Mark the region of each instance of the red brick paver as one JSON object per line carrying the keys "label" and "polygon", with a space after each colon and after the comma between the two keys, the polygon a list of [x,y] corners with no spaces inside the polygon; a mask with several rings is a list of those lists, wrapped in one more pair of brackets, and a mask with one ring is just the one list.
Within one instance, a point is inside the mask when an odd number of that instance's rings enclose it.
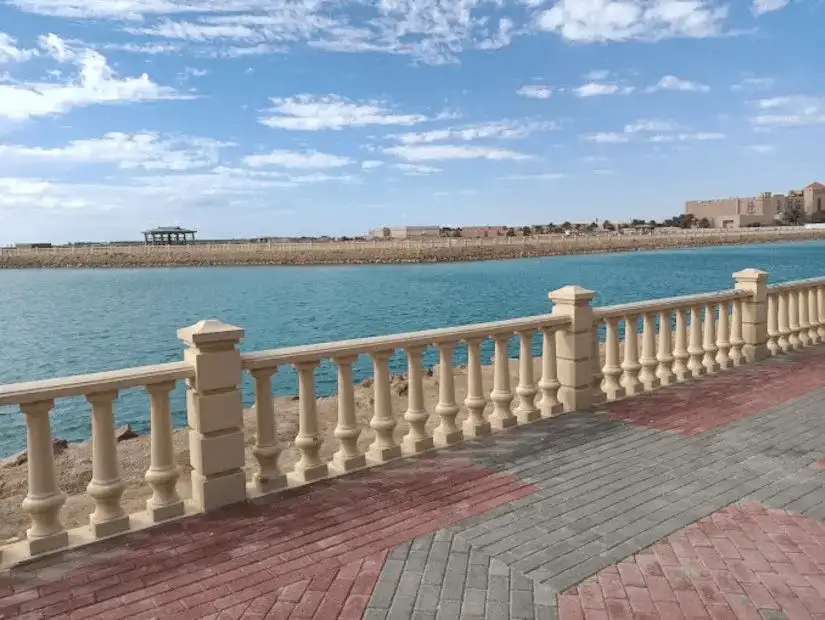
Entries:
{"label": "red brick paver", "polygon": [[745,502],[718,511],[615,565],[607,568],[577,586],[566,591],[559,597],[559,620],[602,618],[645,618],[651,620],[678,620],[683,618],[738,619],[786,618],[790,620],[825,620],[825,524],[781,510],[768,509],[755,502]]}
{"label": "red brick paver", "polygon": [[798,352],[794,357],[782,358],[781,362],[770,362],[719,373],[715,376],[703,377],[699,381],[676,385],[651,393],[611,403],[606,407],[610,418],[662,430],[672,431],[685,436],[695,435],[746,418],[817,389],[825,387],[825,354],[820,348]]}
{"label": "red brick paver", "polygon": [[535,487],[475,465],[466,460],[431,456],[341,479],[327,481],[286,494],[265,505],[246,504],[91,546],[18,569],[10,577],[0,578],[0,618],[176,618],[288,618],[361,618],[389,548],[535,492]]}

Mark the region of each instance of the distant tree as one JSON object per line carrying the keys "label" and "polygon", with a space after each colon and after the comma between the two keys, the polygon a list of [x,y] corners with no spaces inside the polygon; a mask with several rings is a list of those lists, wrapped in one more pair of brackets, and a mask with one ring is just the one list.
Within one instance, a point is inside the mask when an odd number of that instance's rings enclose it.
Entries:
{"label": "distant tree", "polygon": [[655,220],[652,219],[647,221],[647,225],[655,228],[659,226],[659,223]]}
{"label": "distant tree", "polygon": [[605,220],[602,222],[602,226],[604,230],[612,231],[616,230],[616,226],[613,223],[608,220]]}
{"label": "distant tree", "polygon": [[586,229],[591,232],[596,230],[599,226],[598,226],[597,222],[593,221],[586,226]]}
{"label": "distant tree", "polygon": [[569,230],[572,228],[572,224],[568,221],[566,221],[561,224],[561,229],[564,230]]}
{"label": "distant tree", "polygon": [[713,227],[712,223],[708,218],[704,217],[699,220],[698,225],[699,228],[705,228],[705,229]]}
{"label": "distant tree", "polygon": [[791,225],[801,225],[805,220],[805,212],[798,204],[785,211],[782,217],[782,221],[786,224]]}
{"label": "distant tree", "polygon": [[529,226],[523,226],[521,230],[523,236],[530,236],[532,233],[532,228]]}
{"label": "distant tree", "polygon": [[506,230],[505,236],[510,237],[514,237],[516,234],[514,229],[509,227]]}
{"label": "distant tree", "polygon": [[532,233],[537,235],[544,234],[545,232],[545,227],[541,225],[533,225],[532,228]]}
{"label": "distant tree", "polygon": [[452,237],[459,238],[463,236],[463,229],[459,227],[459,228],[454,229]]}

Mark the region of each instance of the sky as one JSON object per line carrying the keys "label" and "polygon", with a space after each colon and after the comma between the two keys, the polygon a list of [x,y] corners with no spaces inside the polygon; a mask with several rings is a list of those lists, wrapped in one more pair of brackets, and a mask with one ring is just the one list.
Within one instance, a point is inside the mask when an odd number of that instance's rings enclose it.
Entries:
{"label": "sky", "polygon": [[568,221],[659,219],[682,213],[685,200],[788,191],[825,178],[825,41],[823,0],[380,0],[0,0],[0,243],[141,240],[143,229],[174,224],[197,229],[200,238],[363,234],[372,227],[400,225],[521,225]]}

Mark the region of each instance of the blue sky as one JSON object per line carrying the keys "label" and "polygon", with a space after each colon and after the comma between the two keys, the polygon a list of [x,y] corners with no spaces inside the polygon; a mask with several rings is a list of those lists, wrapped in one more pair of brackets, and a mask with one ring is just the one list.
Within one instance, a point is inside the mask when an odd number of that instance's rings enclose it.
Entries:
{"label": "blue sky", "polygon": [[825,8],[820,0],[761,0],[726,3],[709,0],[0,0],[0,242],[138,239],[143,229],[160,224],[196,227],[202,237],[360,233],[380,225],[514,225],[595,219],[662,218],[681,212],[685,199],[786,191],[825,177],[821,145],[825,136],[825,44],[821,34]]}

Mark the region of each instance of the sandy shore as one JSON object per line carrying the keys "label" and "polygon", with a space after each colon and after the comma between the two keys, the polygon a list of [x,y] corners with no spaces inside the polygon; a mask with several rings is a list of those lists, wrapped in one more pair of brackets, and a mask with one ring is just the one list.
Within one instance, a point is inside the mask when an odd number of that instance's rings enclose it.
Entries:
{"label": "sandy shore", "polygon": [[725,231],[670,235],[635,235],[527,238],[471,240],[455,240],[456,245],[449,247],[444,239],[417,243],[390,242],[287,244],[194,245],[171,247],[125,247],[63,248],[34,250],[0,250],[0,268],[119,268],[253,265],[320,265],[416,263],[494,260],[551,256],[556,255],[629,251],[825,239],[825,230],[786,229],[782,231],[750,231]]}
{"label": "sandy shore", "polygon": [[[95,505],[86,492],[86,487],[91,479],[91,442],[70,445],[56,458],[59,486],[69,496],[62,513],[63,524],[69,528],[87,524]],[[20,507],[27,491],[27,469],[25,465],[0,467],[0,543],[25,534],[30,521]],[[149,465],[150,446],[148,434],[118,443],[123,480],[127,487],[123,497],[124,509],[129,513],[142,511],[151,491],[142,478]],[[285,448],[279,462],[284,471],[290,471],[299,454],[291,444],[298,431],[298,401],[292,397],[277,397],[274,408],[278,413],[278,439]],[[324,440],[321,452],[322,458],[328,459],[338,448],[333,432],[337,422],[337,398],[333,396],[318,399],[320,430]],[[363,452],[374,439],[374,434],[368,425],[373,413],[372,388],[360,384],[355,390],[357,419],[362,430],[358,445]],[[182,472],[178,487],[182,496],[191,497],[188,436],[186,428],[174,431],[174,444],[177,462]],[[406,380],[401,376],[394,376],[392,386],[392,405],[398,425],[395,430],[396,441],[400,441],[409,428],[402,416],[407,407]],[[257,467],[250,450],[255,440],[255,412],[251,409],[245,411],[244,428],[247,446],[246,475],[250,480]],[[438,376],[424,378],[425,402],[431,415],[426,428],[431,433],[440,420],[433,412],[438,399]],[[461,405],[466,395],[466,371],[462,368],[455,368],[456,401]],[[492,388],[492,367],[484,367],[483,372],[485,392]],[[517,385],[518,360],[511,360],[512,390]],[[540,374],[540,360],[535,361],[536,380]],[[459,426],[467,414],[463,410],[458,417]],[[488,404],[487,414],[492,410]]]}

